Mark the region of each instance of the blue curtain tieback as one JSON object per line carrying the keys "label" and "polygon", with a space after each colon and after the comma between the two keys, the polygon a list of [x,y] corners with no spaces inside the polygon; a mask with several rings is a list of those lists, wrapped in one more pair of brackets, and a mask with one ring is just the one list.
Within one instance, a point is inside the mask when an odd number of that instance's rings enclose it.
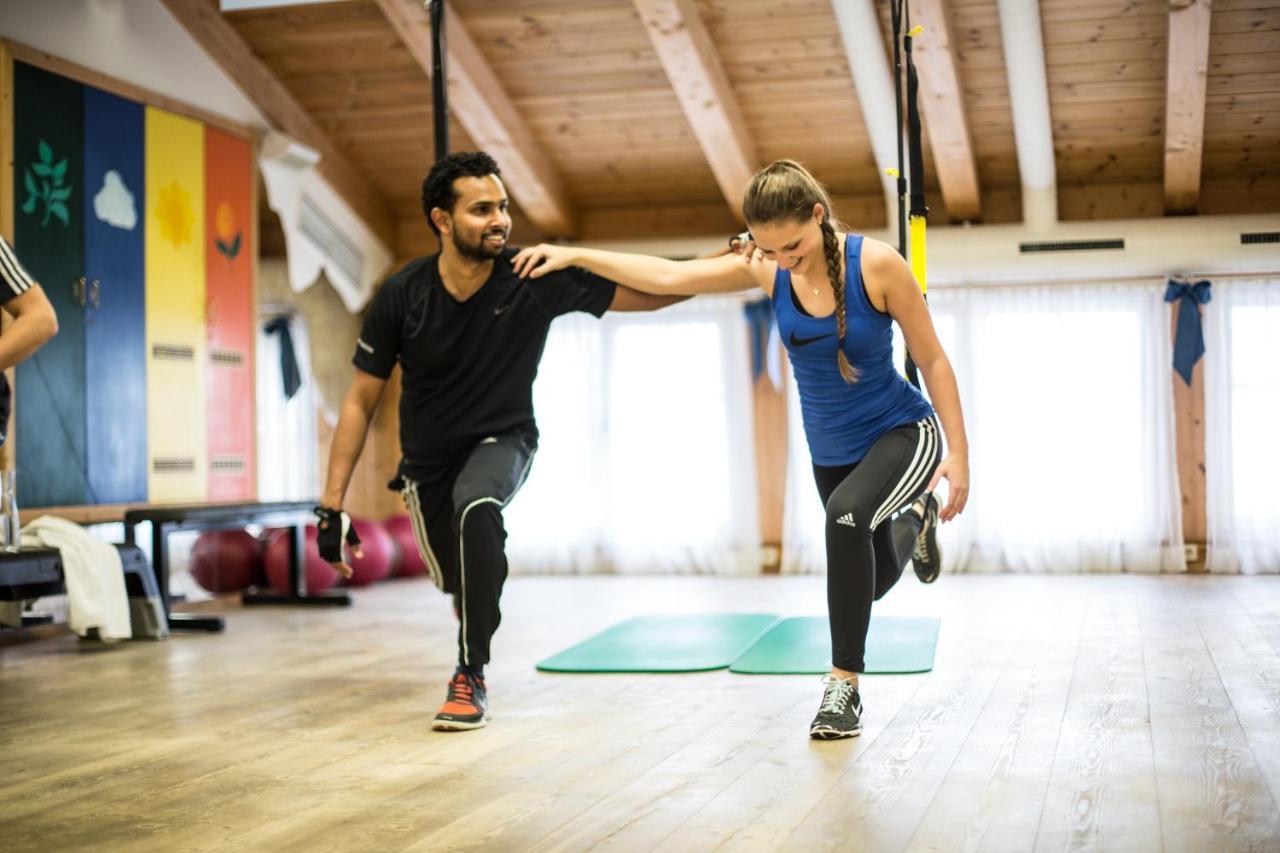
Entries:
{"label": "blue curtain tieback", "polygon": [[1211,283],[1206,280],[1191,283],[1169,280],[1164,298],[1166,302],[1171,303],[1181,300],[1178,316],[1173,349],[1173,367],[1187,385],[1191,385],[1193,368],[1205,352],[1202,324],[1198,306],[1211,302]]}
{"label": "blue curtain tieback", "polygon": [[292,399],[301,385],[301,378],[290,330],[290,319],[286,316],[280,316],[272,320],[265,325],[264,330],[267,334],[278,334],[280,338],[280,356],[282,384],[286,399]]}

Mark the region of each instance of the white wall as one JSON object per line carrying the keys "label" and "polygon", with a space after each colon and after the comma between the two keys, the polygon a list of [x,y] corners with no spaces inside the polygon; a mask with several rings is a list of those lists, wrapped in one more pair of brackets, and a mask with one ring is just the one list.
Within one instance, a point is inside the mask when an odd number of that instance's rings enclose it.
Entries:
{"label": "white wall", "polygon": [[16,41],[246,125],[265,127],[269,123],[172,17],[158,0],[0,0],[0,36]]}

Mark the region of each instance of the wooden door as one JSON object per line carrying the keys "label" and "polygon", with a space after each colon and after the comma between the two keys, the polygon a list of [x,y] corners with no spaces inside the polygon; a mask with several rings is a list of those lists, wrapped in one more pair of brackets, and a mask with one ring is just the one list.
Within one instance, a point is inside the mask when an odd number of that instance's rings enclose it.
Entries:
{"label": "wooden door", "polygon": [[252,163],[249,142],[206,126],[205,135],[207,305],[209,360],[207,375],[208,386],[209,498],[213,500],[251,500],[256,493],[254,448],[255,442],[254,328],[253,260],[255,255],[251,200]]}
{"label": "wooden door", "polygon": [[85,271],[88,286],[85,315],[85,392],[89,501],[97,503],[144,502],[147,498],[147,391],[145,305],[145,158],[144,111],[143,106],[87,86],[84,92],[84,171],[86,191],[83,196]]}
{"label": "wooden door", "polygon": [[15,431],[19,506],[35,507],[82,504],[87,500],[85,412],[85,348],[83,300],[83,86],[21,62],[14,62],[14,124],[15,250],[22,264],[41,285],[57,313],[60,332],[29,359],[19,365],[16,372]]}

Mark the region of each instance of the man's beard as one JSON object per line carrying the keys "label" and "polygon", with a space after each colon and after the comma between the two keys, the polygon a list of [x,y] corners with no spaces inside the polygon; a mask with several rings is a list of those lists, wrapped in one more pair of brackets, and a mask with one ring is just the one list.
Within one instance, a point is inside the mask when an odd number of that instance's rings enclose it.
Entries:
{"label": "man's beard", "polygon": [[[469,260],[477,262],[486,262],[500,257],[506,246],[508,235],[505,230],[484,232],[476,243],[472,244],[465,243],[456,230],[452,234],[452,241],[460,256]],[[485,241],[488,236],[501,234],[504,240],[500,246],[491,246]]]}

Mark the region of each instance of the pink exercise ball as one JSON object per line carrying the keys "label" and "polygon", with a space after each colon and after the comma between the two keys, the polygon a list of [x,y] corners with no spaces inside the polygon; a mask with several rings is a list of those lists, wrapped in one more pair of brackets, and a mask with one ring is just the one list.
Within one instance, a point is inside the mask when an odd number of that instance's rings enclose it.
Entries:
{"label": "pink exercise ball", "polygon": [[399,559],[399,550],[398,545],[382,525],[373,521],[362,519],[352,519],[352,525],[361,542],[363,557],[356,558],[348,549],[348,564],[353,570],[353,575],[345,582],[352,586],[364,586],[391,576]]}
{"label": "pink exercise ball", "polygon": [[242,530],[203,531],[196,539],[191,552],[191,574],[201,587],[213,593],[236,592],[261,583],[264,572],[262,544],[253,536]]}
{"label": "pink exercise ball", "polygon": [[384,520],[383,525],[392,538],[399,546],[402,557],[398,567],[393,574],[398,577],[406,577],[427,574],[429,569],[423,560],[418,548],[411,521],[408,515],[398,515]]}
{"label": "pink exercise ball", "polygon": [[[341,577],[319,554],[317,543],[317,528],[309,525],[305,528],[304,567],[306,588],[307,592],[320,592],[335,586]],[[270,585],[278,591],[290,591],[289,576],[289,561],[290,537],[287,530],[279,530],[272,535],[265,549],[265,569]]]}

